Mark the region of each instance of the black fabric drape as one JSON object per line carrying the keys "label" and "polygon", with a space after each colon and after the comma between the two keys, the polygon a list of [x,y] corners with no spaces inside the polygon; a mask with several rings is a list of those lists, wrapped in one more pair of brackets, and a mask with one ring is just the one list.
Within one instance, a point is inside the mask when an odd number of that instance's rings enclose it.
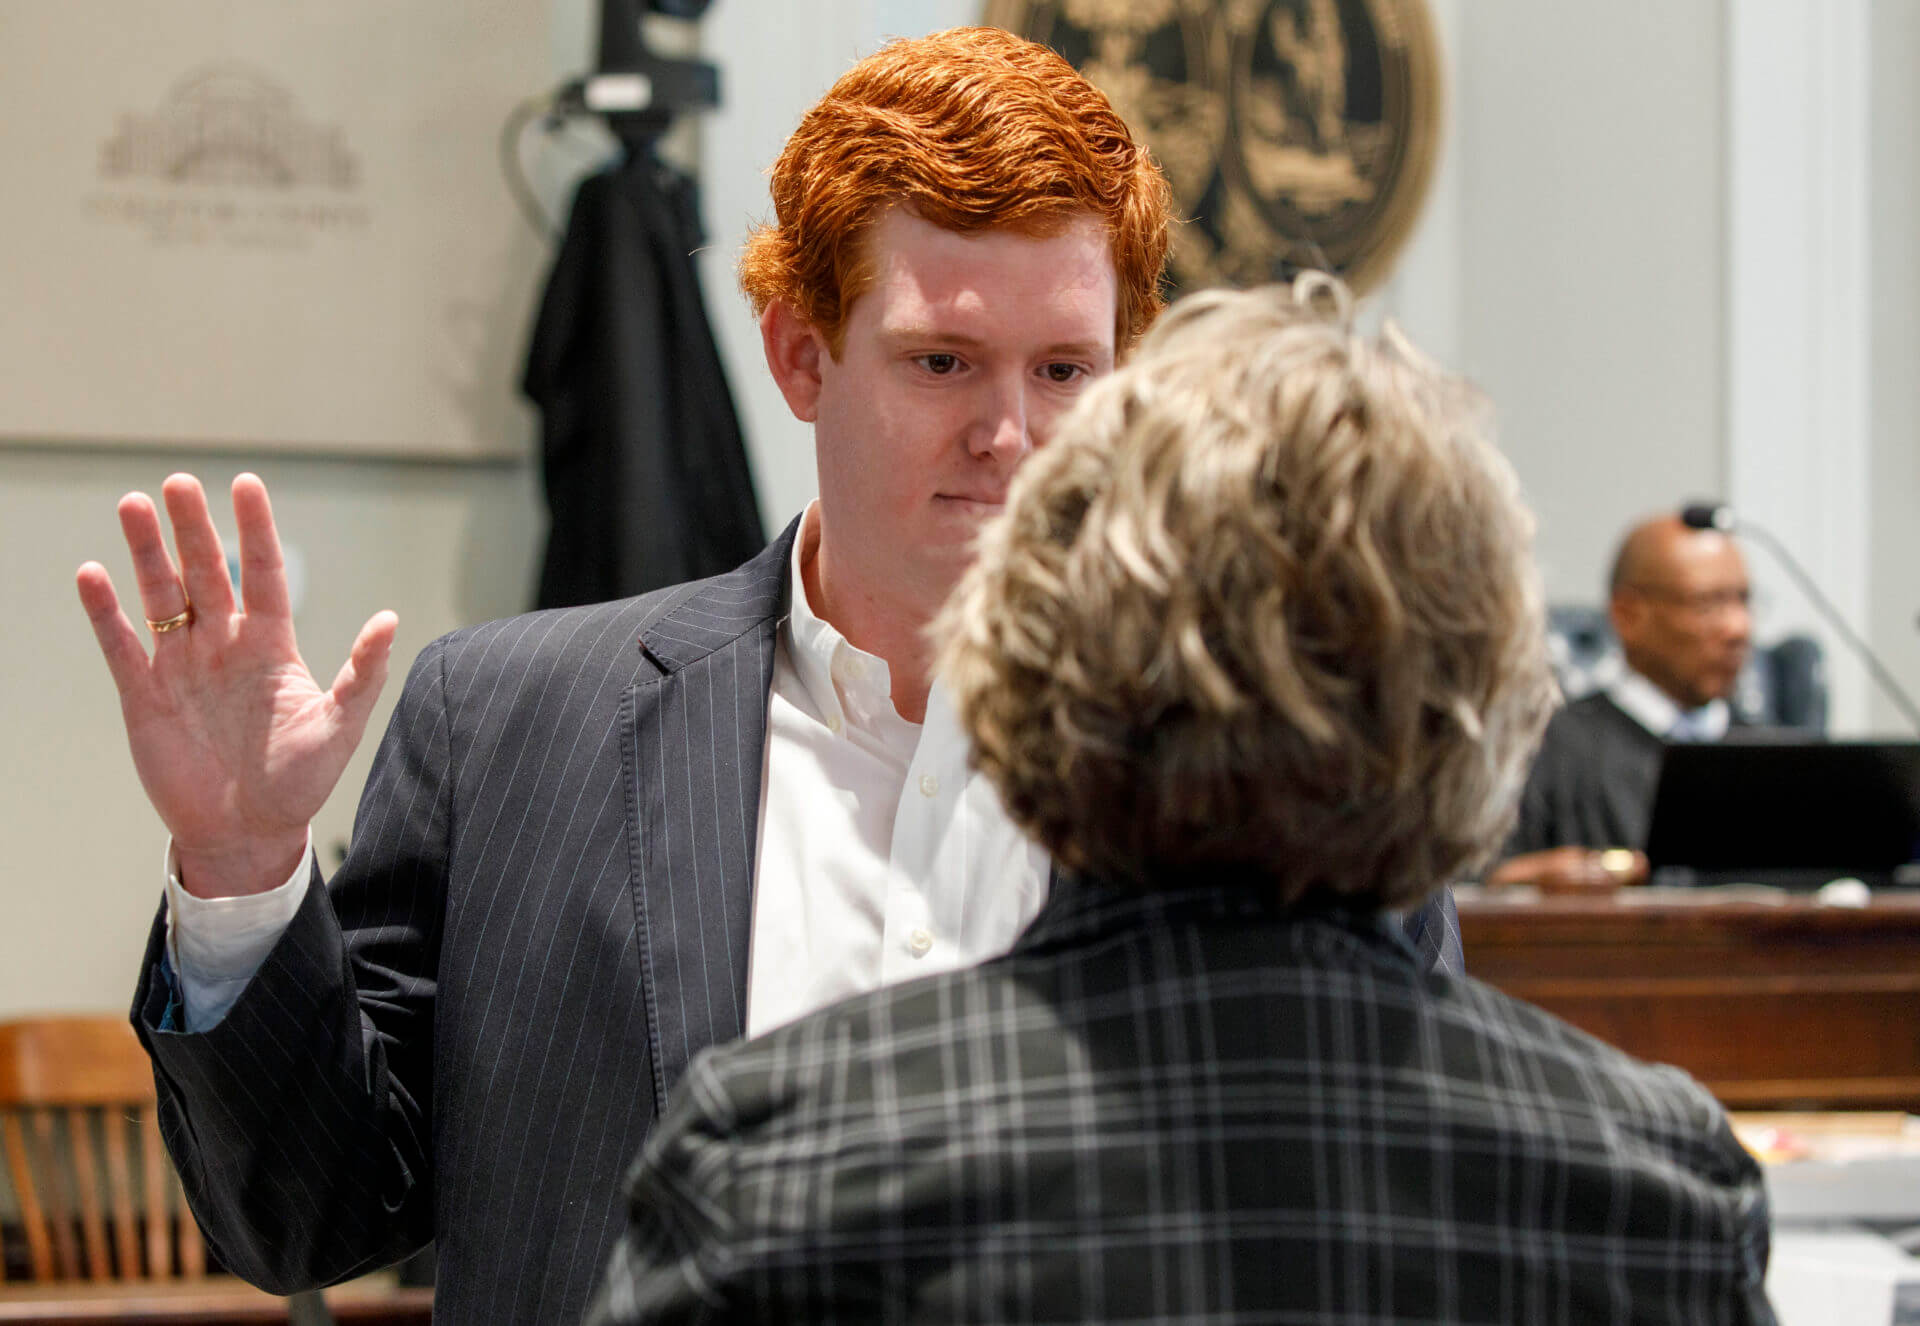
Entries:
{"label": "black fabric drape", "polygon": [[551,522],[536,606],[555,607],[617,598],[724,572],[749,559],[766,544],[737,418],[712,336],[691,258],[701,241],[694,184],[638,149],[618,165],[580,183],[566,234],[544,294],[532,336],[522,388],[542,412],[544,477]]}

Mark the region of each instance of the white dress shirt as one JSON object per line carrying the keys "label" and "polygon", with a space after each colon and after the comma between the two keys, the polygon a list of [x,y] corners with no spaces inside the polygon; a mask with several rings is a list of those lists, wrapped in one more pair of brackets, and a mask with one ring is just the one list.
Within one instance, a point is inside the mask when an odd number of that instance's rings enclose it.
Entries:
{"label": "white dress shirt", "polygon": [[[802,569],[818,548],[817,503],[805,515],[790,567],[790,613],[778,630],[763,772],[748,985],[747,1033],[758,1034],[843,997],[886,983],[977,962],[1005,951],[1044,902],[1049,876],[1048,858],[1011,824],[988,780],[967,768],[967,745],[944,687],[933,687],[924,725],[910,723],[893,710],[887,662],[851,646],[808,602]],[[227,1014],[297,911],[310,881],[307,861],[279,888],[243,898],[204,900],[182,890],[170,846],[167,857],[168,943],[189,1030],[208,1030]]]}
{"label": "white dress shirt", "polygon": [[1725,700],[1717,699],[1692,710],[1684,710],[1665,692],[1643,675],[1622,664],[1618,672],[1604,685],[1605,692],[1614,703],[1651,733],[1663,739],[1715,742],[1724,738],[1731,722],[1730,708]]}
{"label": "white dress shirt", "polygon": [[311,869],[312,833],[308,830],[307,849],[294,873],[281,885],[265,893],[229,898],[202,899],[187,892],[180,884],[177,861],[170,841],[166,853],[167,938],[170,961],[177,978],[187,1028],[198,1031],[211,1029],[225,1016],[291,922],[306,894]]}
{"label": "white dress shirt", "polygon": [[907,978],[965,965],[1004,952],[1037,911],[1048,887],[1048,858],[1010,823],[990,782],[967,766],[968,746],[945,688],[934,684],[923,725],[904,720],[894,709],[887,661],[853,646],[808,603],[803,569],[818,547],[817,506],[809,509],[795,544],[791,576],[791,611],[778,635],[766,746],[749,965],[747,1031],[754,1036],[844,997]]}

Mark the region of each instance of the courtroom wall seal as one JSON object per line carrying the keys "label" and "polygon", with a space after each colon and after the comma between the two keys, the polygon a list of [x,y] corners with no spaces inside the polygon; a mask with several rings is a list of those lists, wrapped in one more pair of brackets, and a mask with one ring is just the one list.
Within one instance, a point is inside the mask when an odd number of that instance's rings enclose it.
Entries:
{"label": "courtroom wall seal", "polygon": [[988,0],[984,20],[1055,48],[1106,93],[1133,130],[1150,145],[1172,183],[1183,218],[1170,266],[1175,289],[1284,280],[1305,267],[1328,267],[1362,292],[1384,280],[1418,219],[1434,166],[1443,115],[1442,63],[1426,0]]}

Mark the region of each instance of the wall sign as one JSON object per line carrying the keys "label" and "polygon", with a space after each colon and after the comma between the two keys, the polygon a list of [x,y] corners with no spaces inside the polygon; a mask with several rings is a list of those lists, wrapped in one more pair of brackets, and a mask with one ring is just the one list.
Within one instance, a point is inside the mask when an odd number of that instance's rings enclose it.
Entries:
{"label": "wall sign", "polygon": [[545,254],[514,208],[501,178],[495,141],[511,108],[552,81],[545,7],[504,0],[331,0],[327,5],[252,5],[190,0],[149,7],[109,0],[9,0],[0,10],[0,47],[14,56],[0,85],[0,153],[7,175],[0,217],[0,439],[478,457],[524,454],[530,429],[514,384]]}

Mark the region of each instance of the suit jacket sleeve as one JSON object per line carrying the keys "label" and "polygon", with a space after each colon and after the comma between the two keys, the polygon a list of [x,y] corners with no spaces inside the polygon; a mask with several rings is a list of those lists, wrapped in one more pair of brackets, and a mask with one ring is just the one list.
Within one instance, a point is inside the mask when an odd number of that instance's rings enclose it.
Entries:
{"label": "suit jacket sleeve", "polygon": [[1466,970],[1456,904],[1451,887],[1442,887],[1403,919],[1403,928],[1428,969],[1462,976]]}
{"label": "suit jacket sleeve", "polygon": [[173,1031],[169,978],[163,967],[164,919],[156,921],[133,1011],[134,1027],[153,1058],[163,1132],[191,1206],[222,1264],[271,1292],[288,1293],[332,1282],[403,1256],[432,1237],[432,1189],[429,1134],[433,1003],[450,823],[447,770],[450,738],[438,644],[417,659],[379,751],[357,814],[352,851],[331,883],[323,887],[317,869],[300,911],[225,1019],[202,1035]]}

